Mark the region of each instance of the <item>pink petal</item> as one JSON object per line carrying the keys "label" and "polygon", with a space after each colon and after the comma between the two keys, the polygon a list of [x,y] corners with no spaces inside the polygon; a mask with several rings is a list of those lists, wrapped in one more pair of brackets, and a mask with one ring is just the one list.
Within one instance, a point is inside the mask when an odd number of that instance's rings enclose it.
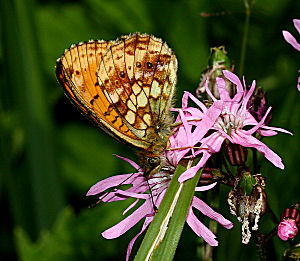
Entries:
{"label": "pink petal", "polygon": [[119,190],[119,189],[114,192],[114,193],[128,198],[132,197],[131,198],[143,199],[147,199],[149,198],[149,194],[142,194],[134,192],[133,192],[126,190],[127,191]]}
{"label": "pink petal", "polygon": [[206,191],[211,189],[217,185],[217,182],[215,182],[209,185],[198,187],[195,188],[195,191],[199,192]]}
{"label": "pink petal", "polygon": [[296,50],[300,51],[300,45],[297,41],[292,34],[287,31],[283,30],[282,32],[284,37],[287,42],[293,46]]}
{"label": "pink petal", "polygon": [[207,93],[215,103],[216,99],[217,100],[216,98],[211,92],[208,86],[207,81],[206,79],[205,84],[205,88]]}
{"label": "pink petal", "polygon": [[245,134],[241,131],[237,132],[232,132],[233,143],[239,144],[245,147],[251,147],[255,148],[260,152],[271,162],[277,167],[284,170],[284,166],[282,162],[282,159],[274,152],[263,143],[258,140],[254,137],[250,135]]}
{"label": "pink petal", "polygon": [[212,219],[217,221],[217,222],[223,226],[228,229],[231,229],[233,226],[232,222],[231,222],[225,218],[220,214],[216,212],[206,204],[206,203],[195,196],[194,196],[192,200],[191,206],[197,209],[205,215]]}
{"label": "pink petal", "polygon": [[187,98],[189,98],[200,108],[205,112],[207,109],[207,107],[199,100],[193,95],[190,93],[186,91],[185,91],[183,96],[185,97],[182,102],[182,106],[183,108],[187,108]]}
{"label": "pink petal", "polygon": [[178,179],[178,182],[181,183],[182,183],[187,180],[193,178],[202,166],[195,165],[197,166],[194,166],[188,169],[184,172],[182,173]]}
{"label": "pink petal", "polygon": [[191,127],[188,123],[186,119],[182,110],[179,111],[179,112],[182,122],[184,129],[186,133],[185,138],[186,138],[186,142],[188,142],[184,145],[186,146],[193,146],[192,141],[191,131]]}
{"label": "pink petal", "polygon": [[[294,134],[290,132],[289,131],[282,128],[277,127],[263,126],[261,127],[264,129],[265,129],[273,131],[280,132],[292,135]],[[268,135],[263,135],[266,136]]]}
{"label": "pink petal", "polygon": [[300,20],[298,19],[293,19],[293,21],[294,25],[300,35]]}
{"label": "pink petal", "polygon": [[189,92],[185,91],[182,98],[182,107],[183,109],[188,107],[188,104]]}
{"label": "pink petal", "polygon": [[231,99],[229,95],[228,90],[227,91],[225,80],[222,78],[218,77],[217,76],[216,81],[218,87],[220,98],[223,101],[231,101]]}
{"label": "pink petal", "polygon": [[210,151],[213,150],[212,152],[214,153],[219,152],[223,143],[226,137],[227,138],[231,140],[231,138],[230,136],[226,134],[221,132],[221,129],[219,132],[215,132],[210,135],[206,137],[201,140],[203,147],[207,146],[208,147],[210,148]]}
{"label": "pink petal", "polygon": [[269,107],[265,114],[259,123],[255,124],[257,125],[255,126],[249,130],[247,131],[244,132],[250,135],[257,131],[257,130],[263,126],[266,118],[270,112],[272,108],[273,107]]}
{"label": "pink petal", "polygon": [[243,124],[244,126],[251,125],[256,125],[258,123],[256,119],[247,111],[246,113],[246,117]]}
{"label": "pink petal", "polygon": [[87,193],[86,196],[96,195],[110,188],[117,187],[121,185],[122,184],[131,184],[133,181],[135,179],[142,174],[138,173],[131,173],[129,174],[123,174],[110,177],[106,179],[102,180],[91,187]]}
{"label": "pink petal", "polygon": [[298,77],[298,81],[297,86],[298,91],[300,91],[300,77]]}
{"label": "pink petal", "polygon": [[223,73],[225,77],[237,86],[237,92],[233,99],[231,100],[234,101],[239,102],[244,93],[244,89],[242,84],[238,76],[231,72],[227,70],[223,70]]}
{"label": "pink petal", "polygon": [[136,240],[147,228],[151,223],[153,219],[153,217],[147,217],[145,220],[145,221],[141,230],[130,242],[127,249],[126,260],[127,261],[128,261],[134,244]]}
{"label": "pink petal", "polygon": [[252,84],[249,91],[248,91],[246,95],[243,99],[242,109],[240,110],[245,111],[247,110],[246,107],[248,103],[248,102],[252,95],[255,90],[256,86],[256,82],[255,79],[252,83]]}
{"label": "pink petal", "polygon": [[133,161],[127,158],[120,156],[116,154],[112,154],[115,156],[119,158],[124,160],[125,161],[126,161],[132,165],[136,170],[141,171],[142,171],[142,168],[137,164]]}
{"label": "pink petal", "polygon": [[188,213],[186,221],[187,223],[195,233],[209,244],[209,245],[214,246],[218,246],[218,241],[214,239],[217,237],[204,225],[202,224],[194,214],[192,210],[192,208],[190,208]]}
{"label": "pink petal", "polygon": [[193,137],[195,137],[194,142],[194,144],[198,143],[207,133],[213,126],[221,113],[223,109],[223,102],[221,101],[215,101],[212,106],[208,109],[205,115],[207,115],[201,119],[203,120],[199,122],[196,126],[196,128],[194,132],[193,133]]}
{"label": "pink petal", "polygon": [[204,152],[203,155],[200,160],[197,164],[197,165],[192,167],[188,169],[184,172],[182,173],[178,179],[178,182],[181,183],[182,183],[187,180],[194,177],[199,170],[201,168],[202,168],[209,158],[210,158],[211,154],[207,152]]}
{"label": "pink petal", "polygon": [[107,239],[112,239],[116,238],[120,236],[126,232],[135,225],[143,218],[149,216],[152,212],[153,214],[153,209],[152,202],[150,201],[145,201],[141,206],[130,215],[117,224],[103,232],[102,236]]}
{"label": "pink petal", "polygon": [[270,130],[266,130],[260,129],[256,131],[262,136],[266,136],[264,137],[270,136],[274,136],[278,134],[276,131]]}
{"label": "pink petal", "polygon": [[136,199],[138,200],[134,200],[136,201],[134,202],[128,207],[124,210],[122,214],[124,215],[131,209],[139,202],[139,199]]}

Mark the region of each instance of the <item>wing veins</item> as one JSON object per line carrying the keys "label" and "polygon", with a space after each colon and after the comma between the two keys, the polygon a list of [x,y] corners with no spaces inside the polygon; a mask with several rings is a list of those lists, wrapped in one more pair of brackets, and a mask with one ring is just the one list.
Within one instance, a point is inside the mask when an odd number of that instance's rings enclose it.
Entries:
{"label": "wing veins", "polygon": [[[155,72],[156,74],[158,64],[160,61],[161,54],[164,43],[163,41],[161,44],[161,46],[160,51],[158,57],[158,59],[155,64],[154,74],[153,75],[150,87],[150,89],[149,96],[151,93],[151,91],[154,79],[155,79]],[[159,114],[157,114],[157,118],[156,120],[160,119],[159,118]],[[151,113],[153,114],[151,106],[150,105]]]}
{"label": "wing veins", "polygon": [[[115,71],[118,76],[118,78],[122,85],[123,89],[127,95],[128,99],[126,99],[127,101],[129,100],[133,101],[130,98],[130,97],[126,89],[123,84],[122,80],[120,78],[119,74],[117,72],[115,63],[111,47],[113,46],[110,47],[111,56],[113,61],[114,69]],[[137,116],[142,120],[143,120],[139,114],[135,113],[135,116]],[[114,89],[116,89],[114,85],[113,84]],[[120,99],[121,99],[120,95],[118,94]],[[126,106],[127,108],[127,104],[124,103]],[[125,61],[125,57],[124,55],[124,59]],[[136,128],[135,128],[137,130],[140,130]],[[128,110],[130,110],[129,107]],[[131,125],[133,128],[134,128],[133,126]],[[125,49],[124,47],[123,49]],[[126,67],[126,64],[125,65]]]}

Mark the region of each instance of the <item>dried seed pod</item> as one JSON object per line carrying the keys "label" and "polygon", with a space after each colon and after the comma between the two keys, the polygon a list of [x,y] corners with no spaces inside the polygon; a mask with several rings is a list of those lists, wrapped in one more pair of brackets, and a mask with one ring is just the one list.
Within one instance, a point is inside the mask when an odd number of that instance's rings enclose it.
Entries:
{"label": "dried seed pod", "polygon": [[237,178],[233,190],[229,194],[228,199],[228,203],[230,207],[230,212],[237,217],[238,221],[242,223],[242,243],[248,244],[251,237],[251,230],[257,230],[260,217],[265,213],[266,209],[266,202],[267,202],[265,190],[265,180],[261,175],[257,175],[253,176],[248,172],[244,172],[242,178]]}

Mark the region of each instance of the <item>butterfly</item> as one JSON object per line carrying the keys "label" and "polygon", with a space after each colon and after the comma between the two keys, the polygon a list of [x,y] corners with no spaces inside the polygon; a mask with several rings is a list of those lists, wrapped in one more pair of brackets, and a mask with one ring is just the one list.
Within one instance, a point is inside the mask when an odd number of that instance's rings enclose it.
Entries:
{"label": "butterfly", "polygon": [[148,34],[134,33],[120,38],[114,41],[94,41],[82,42],[76,45],[71,45],[57,61],[56,70],[56,76],[67,96],[80,111],[102,129],[119,141],[137,148],[141,164],[146,175],[150,175],[161,165],[161,154],[166,149],[171,130],[172,117],[170,113],[177,79],[177,60],[175,55],[165,42],[160,39]]}

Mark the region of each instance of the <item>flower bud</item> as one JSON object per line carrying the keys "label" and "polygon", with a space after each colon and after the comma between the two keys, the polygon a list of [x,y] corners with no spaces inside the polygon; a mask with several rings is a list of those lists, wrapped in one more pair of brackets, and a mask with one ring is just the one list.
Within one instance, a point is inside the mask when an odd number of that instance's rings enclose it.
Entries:
{"label": "flower bud", "polygon": [[[262,88],[263,87],[258,87],[255,92],[252,96],[247,105],[247,107],[250,112],[255,119],[259,122],[263,117],[268,108],[268,104],[267,99],[265,93]],[[272,116],[272,115],[270,112],[265,121],[266,126],[267,125],[271,122]]]}
{"label": "flower bud", "polygon": [[299,210],[293,207],[291,208],[286,208],[281,216],[281,221],[279,225],[278,226],[278,237],[285,241],[289,239],[290,238],[294,238],[297,234],[298,230],[300,226],[300,215]]}
{"label": "flower bud", "polygon": [[212,101],[211,97],[206,93],[205,84],[207,83],[208,87],[214,96],[218,99],[219,97],[219,93],[218,88],[216,84],[216,77],[222,77],[226,82],[226,87],[231,97],[235,92],[235,86],[229,81],[224,77],[222,71],[224,70],[228,70],[232,71],[231,63],[223,46],[219,47],[211,48],[211,55],[209,61],[209,67],[201,73],[201,80],[197,89],[196,90],[196,96],[201,99],[207,100],[208,101]]}
{"label": "flower bud", "polygon": [[215,182],[216,180],[215,176],[212,169],[209,167],[205,167],[202,172],[201,175],[200,179],[199,180],[198,185],[202,186],[205,185],[209,185]]}
{"label": "flower bud", "polygon": [[227,159],[232,166],[243,166],[245,163],[247,158],[247,154],[248,150],[244,147],[238,144],[233,144],[228,141],[230,140],[226,140],[225,143],[225,154]]}

